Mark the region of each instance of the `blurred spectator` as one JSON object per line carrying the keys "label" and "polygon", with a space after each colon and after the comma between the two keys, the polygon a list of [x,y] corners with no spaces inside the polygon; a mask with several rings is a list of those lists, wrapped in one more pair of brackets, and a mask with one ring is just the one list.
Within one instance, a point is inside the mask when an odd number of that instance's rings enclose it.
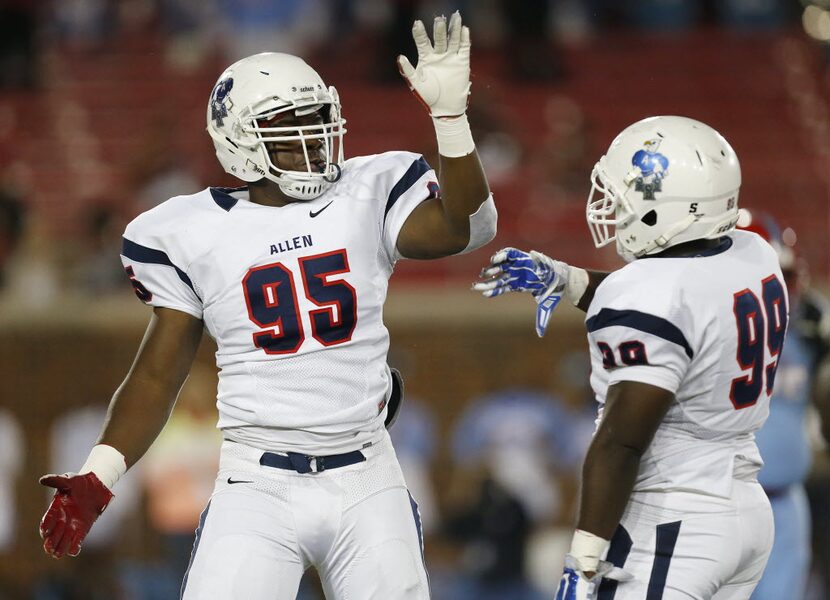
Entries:
{"label": "blurred spectator", "polygon": [[227,62],[233,62],[243,57],[265,51],[285,52],[302,56],[326,38],[329,21],[326,12],[329,7],[320,0],[282,0],[278,3],[271,0],[218,0],[219,17]]}
{"label": "blurred spectator", "polygon": [[543,121],[544,129],[540,151],[534,153],[531,167],[534,181],[545,198],[545,208],[543,212],[551,213],[550,206],[577,205],[582,209],[589,190],[589,177],[594,163],[595,151],[591,143],[592,137],[589,123],[581,106],[572,98],[563,94],[556,94],[548,97],[543,108]]}
{"label": "blurred spectator", "polygon": [[[14,244],[14,252],[7,256],[2,268],[4,279],[3,296],[7,299],[21,304],[32,310],[39,310],[48,308],[55,302],[61,287],[61,281],[55,262],[53,237],[47,229],[46,219],[30,217],[27,214],[19,240]],[[12,229],[18,225],[15,217],[12,221]]]}
{"label": "blurred spectator", "polygon": [[395,61],[388,58],[403,55],[410,57],[416,56],[417,52],[412,39],[412,24],[418,17],[419,0],[397,0],[386,4],[390,10],[389,19],[382,31],[381,38],[381,47],[377,54],[379,58],[376,68],[376,77],[379,82],[398,84],[402,81]]}
{"label": "blurred spectator", "polygon": [[95,203],[86,210],[84,217],[81,255],[76,264],[75,286],[84,293],[91,295],[101,295],[116,291],[124,291],[129,289],[123,267],[119,259],[122,237],[126,222],[115,209],[102,203]]}
{"label": "blurred spectator", "polygon": [[51,26],[59,42],[67,44],[73,49],[82,50],[89,50],[94,49],[117,31],[117,4],[108,0],[56,0],[50,3],[50,9],[47,13],[51,21]]}
{"label": "blurred spectator", "polygon": [[703,3],[699,0],[628,0],[625,4],[626,15],[630,24],[643,29],[676,31],[689,29],[695,26],[700,20]]}
{"label": "blurred spectator", "polygon": [[157,111],[143,131],[142,138],[137,151],[130,161],[129,170],[130,188],[134,190],[135,204],[132,210],[134,214],[145,211],[175,196],[197,192],[202,187],[201,183],[192,171],[191,165],[185,160],[186,154],[181,151],[180,143],[175,115],[165,111]]}
{"label": "blurred spectator", "polygon": [[24,449],[24,442],[23,433],[17,420],[9,410],[0,408],[0,471],[6,484],[0,487],[0,555],[7,553],[13,548],[17,531],[17,516],[15,492],[17,488],[15,483],[23,467]]}
{"label": "blurred spectator", "polygon": [[35,40],[37,26],[36,11],[36,0],[4,0],[0,5],[0,88],[26,88],[34,86],[38,79],[38,47]]}
{"label": "blurred spectator", "polygon": [[169,36],[167,44],[167,62],[177,70],[191,71],[200,66],[208,53],[213,50],[213,41],[219,33],[217,25],[218,9],[216,0],[160,0],[160,17]]}
{"label": "blurred spectator", "polygon": [[507,29],[505,46],[507,76],[519,81],[552,83],[559,80],[565,75],[560,53],[549,35],[551,0],[526,0],[522,2],[511,0],[501,0],[500,5]]}
{"label": "blurred spectator", "polygon": [[506,598],[514,600],[541,600],[547,596],[537,589],[526,579],[526,546],[534,525],[523,504],[509,491],[489,477],[485,477],[479,482],[477,502],[466,511],[453,514],[446,523],[446,533],[450,536],[465,542],[465,550],[462,567],[468,577],[457,579],[451,597],[455,600],[500,600]]}
{"label": "blurred spectator", "polygon": [[522,148],[515,132],[517,126],[507,104],[501,101],[501,94],[495,82],[482,83],[476,91],[476,100],[468,108],[468,116],[473,134],[477,142],[477,150],[483,166],[488,175],[488,181],[494,186],[514,178],[522,156]]}
{"label": "blurred spectator", "polygon": [[452,433],[452,453],[459,470],[454,479],[454,485],[463,485],[468,493],[466,502],[459,502],[447,519],[446,533],[465,544],[462,569],[468,577],[459,583],[458,598],[500,598],[531,599],[543,596],[527,578],[526,549],[533,529],[562,520],[560,482],[562,477],[574,477],[589,442],[592,429],[590,422],[582,423],[554,397],[524,389],[509,389],[480,398],[466,409]]}
{"label": "blurred spectator", "polygon": [[791,18],[794,13],[793,7],[798,5],[787,0],[724,0],[713,3],[717,11],[719,23],[738,29],[746,30],[751,29],[770,29],[780,27],[786,24]]}
{"label": "blurred spectator", "polygon": [[18,247],[24,232],[24,218],[25,210],[21,201],[14,192],[9,189],[0,189],[0,290],[6,283],[6,270],[9,262]]}
{"label": "blurred spectator", "polygon": [[476,400],[465,411],[455,427],[452,436],[452,449],[454,461],[462,467],[473,468],[482,464],[497,483],[516,496],[532,519],[538,523],[557,519],[560,499],[555,477],[550,476],[552,471],[565,475],[574,474],[578,469],[590,439],[592,427],[583,427],[577,421],[579,417],[565,408],[558,398],[534,391],[517,388],[494,393]]}
{"label": "blurred spectator", "polygon": [[[596,156],[590,123],[581,106],[569,95],[555,94],[547,97],[542,108],[542,129],[539,133],[539,150],[529,155],[526,201],[516,209],[516,219],[521,225],[514,245],[525,243],[539,250],[549,246],[563,249],[556,252],[566,260],[576,258],[593,245],[585,227],[585,204],[590,188],[590,177]],[[602,260],[607,256],[599,254],[595,259]]]}

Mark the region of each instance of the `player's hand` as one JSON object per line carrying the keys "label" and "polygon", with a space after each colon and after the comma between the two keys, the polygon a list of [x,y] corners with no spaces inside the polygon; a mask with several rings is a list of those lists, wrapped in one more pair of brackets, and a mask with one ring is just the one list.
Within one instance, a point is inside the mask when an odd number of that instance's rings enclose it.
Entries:
{"label": "player's hand", "polygon": [[544,335],[551,315],[565,293],[569,276],[570,266],[536,251],[526,252],[510,247],[497,251],[491,258],[490,264],[481,271],[480,281],[473,284],[473,289],[480,292],[486,297],[493,297],[508,292],[530,292],[537,301],[536,331],[539,338]]}
{"label": "player's hand", "polygon": [[39,478],[42,485],[56,489],[55,495],[40,524],[40,534],[44,541],[43,547],[46,553],[56,558],[60,558],[65,554],[76,557],[81,550],[81,545],[94,522],[105,509],[113,497],[112,492],[92,472],[81,475],[68,473],[63,475],[47,475]]}
{"label": "player's hand", "polygon": [[435,18],[433,32],[434,43],[431,42],[422,21],[418,20],[414,22],[412,31],[418,54],[417,66],[413,67],[409,60],[400,54],[397,59],[399,71],[407,81],[412,91],[426,107],[432,117],[456,117],[465,113],[470,89],[470,33],[467,27],[462,26],[461,15],[457,11],[451,15],[448,28],[446,17],[440,16]]}
{"label": "player's hand", "polygon": [[625,581],[633,579],[629,573],[605,561],[600,561],[597,572],[588,577],[580,569],[578,563],[570,554],[565,557],[565,565],[555,600],[596,600],[599,586],[603,578]]}

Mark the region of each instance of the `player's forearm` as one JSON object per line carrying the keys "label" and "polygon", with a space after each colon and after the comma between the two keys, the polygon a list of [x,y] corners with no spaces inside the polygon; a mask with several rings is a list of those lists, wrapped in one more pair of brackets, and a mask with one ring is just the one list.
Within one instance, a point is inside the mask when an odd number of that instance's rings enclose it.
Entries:
{"label": "player's forearm", "polygon": [[92,453],[85,466],[97,474],[96,466],[113,476],[112,483],[123,473],[125,462],[127,468],[133,465],[149,448],[165,424],[194,359],[202,334],[202,321],[186,313],[166,308],[155,308],[135,361],[124,381],[114,395],[109,408],[106,423],[98,443],[115,449],[120,455],[107,451],[100,461]]}
{"label": "player's forearm", "polygon": [[[490,194],[489,186],[477,152],[466,114],[457,117],[445,118],[433,118],[440,159],[439,168],[439,177],[443,215],[448,235],[455,243],[455,252],[462,252],[470,241],[472,224],[481,227],[481,223],[471,223],[471,219],[488,199]],[[496,223],[486,224],[492,227],[494,235]]]}
{"label": "player's forearm", "polygon": [[621,519],[635,482],[639,467],[641,455],[638,451],[598,436],[591,444],[584,463],[579,515],[577,529],[589,532],[606,540],[610,539]]}
{"label": "player's forearm", "polygon": [[457,240],[460,245],[459,252],[463,249],[469,241],[471,228],[470,217],[479,211],[483,203],[487,201],[490,193],[488,184],[477,153],[474,151],[468,155],[460,157],[452,157],[440,156],[439,176],[441,188],[441,197],[445,220],[448,230]]}
{"label": "player's forearm", "polygon": [[137,462],[146,452],[160,433],[170,416],[178,390],[147,377],[137,376],[130,374],[115,393],[110,404],[105,425],[98,443],[111,446],[123,454],[128,468]]}

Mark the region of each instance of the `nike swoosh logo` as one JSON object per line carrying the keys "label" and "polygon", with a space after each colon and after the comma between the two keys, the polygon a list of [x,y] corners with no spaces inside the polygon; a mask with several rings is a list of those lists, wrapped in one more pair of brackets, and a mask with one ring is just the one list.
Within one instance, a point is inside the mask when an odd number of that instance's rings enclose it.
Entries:
{"label": "nike swoosh logo", "polygon": [[309,211],[309,216],[312,218],[316,217],[332,204],[333,200],[327,204],[323,207],[317,211]]}
{"label": "nike swoosh logo", "polygon": [[228,485],[229,484],[248,483],[253,483],[252,481],[240,480],[234,480],[229,477],[227,480]]}

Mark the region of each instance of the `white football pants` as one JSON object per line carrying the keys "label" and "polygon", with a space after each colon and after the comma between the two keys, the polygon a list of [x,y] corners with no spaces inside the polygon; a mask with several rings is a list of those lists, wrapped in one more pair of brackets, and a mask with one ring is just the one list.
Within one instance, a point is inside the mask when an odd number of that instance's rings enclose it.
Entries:
{"label": "white football pants", "polygon": [[367,461],[318,473],[301,473],[259,465],[262,450],[227,441],[222,446],[220,468],[213,495],[201,519],[190,564],[182,585],[183,600],[295,600],[302,573],[313,564],[320,575],[327,600],[421,600],[429,598],[428,580],[423,560],[421,528],[417,507],[409,494],[388,434],[384,430],[382,439],[362,451]]}
{"label": "white football pants", "polygon": [[632,574],[635,578],[629,582],[602,581],[597,600],[747,600],[760,579],[768,559],[774,536],[774,526],[771,508],[765,493],[758,483],[734,480],[731,498],[727,499],[686,492],[646,493],[633,494],[611,544],[607,559]]}

